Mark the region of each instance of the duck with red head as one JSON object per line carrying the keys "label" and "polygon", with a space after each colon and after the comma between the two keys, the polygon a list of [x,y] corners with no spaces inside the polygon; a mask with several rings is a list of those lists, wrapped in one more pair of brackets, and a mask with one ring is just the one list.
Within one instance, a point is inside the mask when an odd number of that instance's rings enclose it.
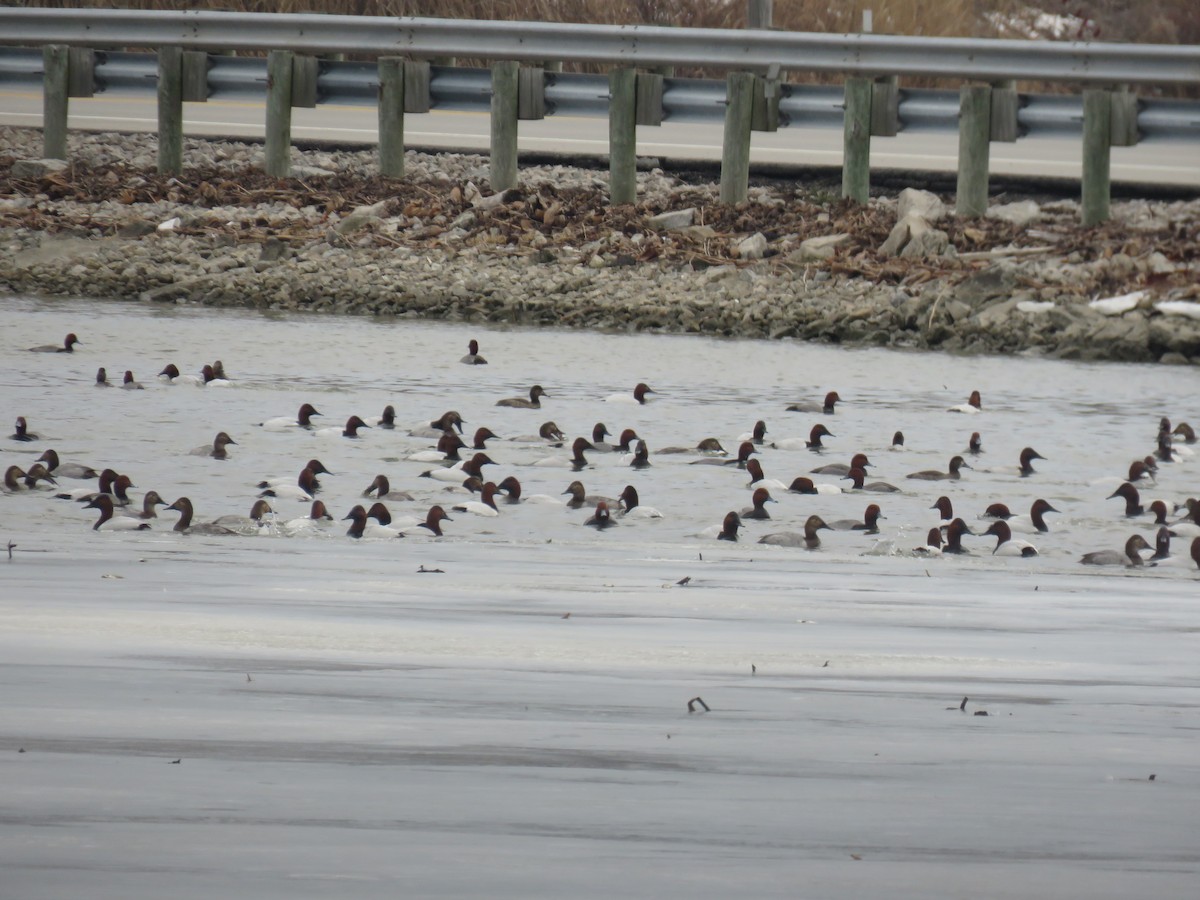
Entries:
{"label": "duck with red head", "polygon": [[461,358],[460,362],[469,365],[485,365],[489,363],[480,353],[480,348],[477,340],[471,339],[468,344],[468,352],[465,356]]}

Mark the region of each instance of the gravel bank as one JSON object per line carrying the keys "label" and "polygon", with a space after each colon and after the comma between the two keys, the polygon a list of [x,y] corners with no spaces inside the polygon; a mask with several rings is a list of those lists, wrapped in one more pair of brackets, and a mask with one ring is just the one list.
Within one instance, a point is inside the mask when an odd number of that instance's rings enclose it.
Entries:
{"label": "gravel bank", "polygon": [[293,151],[295,177],[278,182],[256,170],[262,147],[232,142],[187,141],[183,177],[166,179],[155,174],[155,139],[145,135],[73,134],[69,166],[39,163],[41,132],[0,128],[0,290],[180,303],[537,325],[795,339],[979,353],[1027,353],[1077,359],[1200,363],[1200,201],[1116,203],[1112,221],[1096,229],[1079,228],[1077,203],[995,202],[987,218],[961,222],[925,193],[875,198],[865,208],[783,182],[755,185],[745,205],[722,207],[716,184],[689,184],[650,166],[640,173],[637,206],[607,207],[606,173],[562,166],[525,167],[518,190],[496,197],[487,186],[486,157],[408,153],[408,178],[379,179],[372,152]]}

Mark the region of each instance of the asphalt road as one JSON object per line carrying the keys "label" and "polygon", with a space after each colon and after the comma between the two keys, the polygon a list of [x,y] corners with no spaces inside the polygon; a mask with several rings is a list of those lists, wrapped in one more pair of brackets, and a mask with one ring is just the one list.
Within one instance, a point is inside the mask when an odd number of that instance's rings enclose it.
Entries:
{"label": "asphalt road", "polygon": [[[1113,147],[1111,168],[1113,182],[1200,187],[1200,149],[1194,143],[1155,141],[1129,148]],[[1081,168],[1081,145],[1077,138],[1027,138],[1012,144],[992,144],[990,166],[994,175],[1079,179]],[[753,133],[751,163],[802,167],[836,167],[841,165],[841,132],[834,129],[788,128],[775,133]],[[606,119],[558,116],[539,121],[522,121],[519,130],[519,147],[524,152],[606,155],[608,136]],[[922,172],[954,172],[957,161],[957,136],[939,133],[903,133],[895,138],[875,138],[872,147],[872,168]],[[489,115],[476,113],[436,111],[405,117],[405,137],[408,147],[435,150],[488,150]],[[719,125],[667,123],[659,127],[645,126],[638,129],[638,155],[680,162],[720,160],[722,133]],[[292,138],[369,145],[377,142],[376,112],[373,107],[327,105],[316,109],[294,109]],[[156,102],[153,98],[109,97],[71,100],[70,128],[96,131],[151,132],[156,130]],[[185,104],[185,133],[190,136],[261,138],[265,116],[263,103],[211,101]],[[42,95],[36,92],[0,91],[0,125],[41,126]]]}

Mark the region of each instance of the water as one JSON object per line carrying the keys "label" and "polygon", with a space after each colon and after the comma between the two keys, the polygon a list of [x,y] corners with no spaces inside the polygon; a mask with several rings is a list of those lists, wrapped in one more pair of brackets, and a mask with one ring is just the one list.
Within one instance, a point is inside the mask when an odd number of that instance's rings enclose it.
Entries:
{"label": "water", "polygon": [[[968,358],[750,341],[509,329],[6,297],[0,376],[8,416],[25,415],[39,443],[4,442],[3,464],[26,466],[49,445],[65,460],[115,468],[168,499],[190,496],[201,520],[249,510],[260,478],[293,475],[314,455],[331,470],[322,497],[339,520],[380,472],[417,500],[388,504],[396,516],[461,501],[403,458],[433,442],[372,428],[359,441],[263,431],[254,424],[313,402],[327,426],[396,405],[398,425],[425,423],[450,409],[508,439],[552,419],[570,436],[633,427],[651,445],[653,468],[638,473],[599,453],[581,474],[527,465],[557,450],[493,441],[488,478],[517,475],[526,493],[559,496],[571,480],[613,497],[628,483],[665,516],[597,532],[581,525],[590,512],[525,502],[489,519],[454,513],[443,540],[351,541],[338,521],[318,537],[174,535],[169,511],[147,533],[93,533],[93,512],[43,494],[0,495],[1,539],[18,547],[0,569],[0,790],[0,865],[16,896],[307,895],[612,896],[765,894],[855,897],[884,888],[898,896],[1029,896],[1189,896],[1200,861],[1192,840],[1197,810],[1195,569],[1087,570],[1076,563],[1081,551],[1120,547],[1136,529],[1109,495],[1132,460],[1152,451],[1159,417],[1197,421],[1193,369]],[[764,450],[766,476],[785,480],[862,450],[903,494],[802,496],[777,492],[770,523],[748,523],[737,545],[696,536],[750,501],[744,473],[653,453],[715,435],[729,448],[762,417],[772,439],[803,436],[820,420],[834,433],[825,452]],[[1034,560],[992,557],[993,538],[966,538],[970,558],[924,560],[905,555],[938,519],[929,506],[944,492],[968,523],[995,500],[1024,512],[1036,496],[1059,508]],[[805,517],[858,518],[869,501],[883,506],[882,534],[824,533],[820,552],[757,545],[764,532],[799,529]],[[152,376],[170,361],[189,373],[220,357],[235,384],[223,389],[162,385]],[[986,452],[960,482],[912,483],[905,473],[944,466],[979,430]],[[1166,466],[1148,495],[1180,500],[1198,492],[1194,459]],[[783,411],[833,388],[846,399],[833,418]],[[186,454],[221,429],[238,441],[225,462]],[[540,411],[495,408],[536,382],[551,394]],[[601,401],[642,381],[659,392],[646,407]],[[113,380],[132,368],[146,391],[93,388],[101,364]],[[23,347],[59,341],[70,330],[84,342],[75,354],[28,354]],[[1030,479],[1016,477],[1017,453],[1030,445],[1047,458]],[[947,413],[975,388],[984,394],[980,416]],[[479,339],[488,367],[459,365],[469,337]],[[280,518],[303,514],[306,504],[278,500]],[[685,702],[697,695],[714,711],[688,715]],[[907,450],[887,449],[896,429],[906,433]]]}

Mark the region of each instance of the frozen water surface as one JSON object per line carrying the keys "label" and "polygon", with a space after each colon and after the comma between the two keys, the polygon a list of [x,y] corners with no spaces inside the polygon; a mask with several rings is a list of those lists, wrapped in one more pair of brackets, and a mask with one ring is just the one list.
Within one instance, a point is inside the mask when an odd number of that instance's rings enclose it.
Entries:
{"label": "frozen water surface", "polygon": [[[0,495],[0,540],[18,545],[0,571],[0,898],[613,897],[1195,897],[1200,858],[1196,567],[1085,570],[1077,556],[1154,530],[1107,499],[1132,460],[1152,452],[1159,416],[1198,419],[1194,369],[969,358],[686,337],[606,335],[4,297],[0,375],[6,422],[24,414],[39,443],[2,442],[4,464],[25,466],[51,445],[64,460],[113,467],[168,499],[189,495],[201,520],[248,511],[262,477],[293,475],[313,456],[330,468],[322,496],[339,520],[379,472],[417,500],[387,504],[398,517],[461,501],[403,457],[433,442],[372,428],[357,441],[264,431],[253,424],[313,402],[328,426],[393,405],[406,428],[452,410],[508,439],[552,419],[570,436],[633,427],[651,445],[653,467],[637,472],[600,453],[582,473],[527,465],[555,450],[496,440],[488,477],[519,476],[527,493],[559,496],[571,479],[613,497],[628,483],[665,516],[597,532],[582,525],[590,511],[523,502],[490,519],[454,513],[443,539],[350,540],[340,520],[319,537],[174,535],[169,511],[147,533],[94,533],[92,511],[41,492]],[[824,454],[764,449],[766,476],[785,480],[862,449],[903,494],[803,496],[776,491],[771,522],[748,522],[737,545],[696,536],[750,501],[744,473],[655,452],[715,435],[731,450],[760,417],[774,439],[804,436],[820,420],[834,433]],[[1034,560],[992,557],[992,538],[966,538],[971,557],[924,560],[907,555],[939,517],[928,507],[944,492],[969,524],[994,500],[1024,512],[1036,496],[1059,508]],[[869,501],[883,506],[882,535],[826,531],[817,553],[756,544],[767,531],[798,530],[807,514],[858,518]],[[220,357],[235,384],[223,389],[162,385],[153,375],[170,361],[189,373]],[[915,483],[905,473],[944,466],[980,430],[986,452],[960,482]],[[1198,465],[1190,457],[1165,467],[1145,497],[1196,496]],[[846,399],[833,418],[783,411],[834,388]],[[237,440],[225,462],[186,454],[221,429]],[[539,412],[494,407],[537,382],[550,393]],[[132,368],[146,391],[99,390],[91,384],[100,365],[115,379]],[[659,392],[646,407],[600,401],[641,381]],[[26,353],[71,331],[83,341],[74,355]],[[1015,474],[1022,446],[1047,456],[1030,479]],[[949,414],[974,388],[983,391],[983,414]],[[490,366],[458,364],[474,336]],[[303,515],[305,503],[276,501],[279,518]],[[909,449],[887,450],[899,428]],[[687,713],[696,696],[712,710]]]}

